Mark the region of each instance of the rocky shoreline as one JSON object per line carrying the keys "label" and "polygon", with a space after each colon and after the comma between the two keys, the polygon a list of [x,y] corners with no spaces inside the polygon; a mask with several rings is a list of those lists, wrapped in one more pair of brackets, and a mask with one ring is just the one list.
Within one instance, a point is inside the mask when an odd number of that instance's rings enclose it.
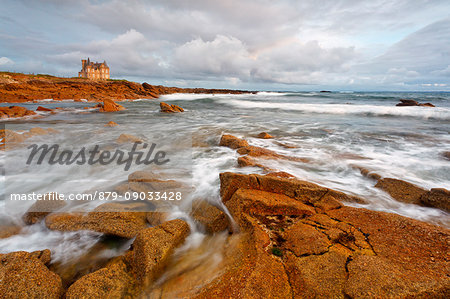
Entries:
{"label": "rocky shoreline", "polygon": [[0,72],[0,104],[5,102],[12,103],[31,102],[45,99],[62,100],[72,100],[79,101],[83,99],[95,102],[107,99],[121,100],[130,99],[150,99],[157,98],[161,95],[177,93],[220,94],[231,94],[256,93],[252,91],[235,90],[223,89],[187,88],[157,86],[146,83],[141,84],[124,80],[93,81],[81,78],[63,78],[46,75],[28,75],[17,73],[12,73]]}
{"label": "rocky shoreline", "polygon": [[[220,174],[220,193],[222,201],[229,213],[202,200],[193,203],[191,217],[211,236],[229,231],[216,276],[208,278],[199,273],[200,266],[186,269],[182,274],[165,280],[159,284],[154,284],[171,264],[172,256],[189,235],[190,228],[187,222],[181,219],[168,220],[164,212],[139,212],[139,204],[106,203],[86,214],[59,212],[64,203],[57,201],[39,201],[22,217],[28,225],[43,221],[49,229],[64,231],[91,230],[117,238],[134,239],[130,249],[123,254],[77,273],[68,274],[51,264],[51,251],[6,253],[0,255],[0,275],[2,282],[0,293],[7,297],[86,298],[97,297],[132,298],[138,297],[157,298],[309,298],[313,297],[354,298],[401,298],[420,297],[447,298],[450,294],[449,257],[450,231],[444,228],[394,214],[346,206],[346,203],[363,203],[365,199],[297,179],[288,173],[278,172],[263,167],[268,174],[241,174],[228,172]],[[129,174],[128,183],[115,187],[118,192],[162,190],[177,182],[158,177],[148,171]],[[249,146],[245,140],[231,135],[223,135],[219,144],[234,149],[252,159],[291,159],[262,148]],[[385,187],[389,180],[379,178],[380,187],[388,192],[395,190],[394,198],[409,198],[417,186]],[[437,202],[449,202],[448,190]],[[42,213],[37,205],[45,205],[48,212]],[[426,194],[436,192],[423,190],[420,194],[420,199]]]}

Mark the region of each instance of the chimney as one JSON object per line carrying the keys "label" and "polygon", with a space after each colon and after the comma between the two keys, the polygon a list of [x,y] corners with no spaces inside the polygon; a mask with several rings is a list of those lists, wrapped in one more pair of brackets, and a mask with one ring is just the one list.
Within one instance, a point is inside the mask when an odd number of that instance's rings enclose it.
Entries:
{"label": "chimney", "polygon": [[82,61],[82,69],[85,69],[86,64],[86,60],[84,59],[80,60]]}

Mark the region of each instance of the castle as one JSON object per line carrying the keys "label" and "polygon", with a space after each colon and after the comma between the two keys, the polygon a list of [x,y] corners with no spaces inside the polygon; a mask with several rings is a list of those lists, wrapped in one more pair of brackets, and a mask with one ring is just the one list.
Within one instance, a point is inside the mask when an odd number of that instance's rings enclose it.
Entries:
{"label": "castle", "polygon": [[105,61],[102,63],[97,63],[91,62],[89,58],[86,60],[81,60],[82,62],[82,68],[80,72],[79,73],[79,77],[81,78],[85,78],[97,80],[105,80],[110,78],[110,75],[109,68]]}

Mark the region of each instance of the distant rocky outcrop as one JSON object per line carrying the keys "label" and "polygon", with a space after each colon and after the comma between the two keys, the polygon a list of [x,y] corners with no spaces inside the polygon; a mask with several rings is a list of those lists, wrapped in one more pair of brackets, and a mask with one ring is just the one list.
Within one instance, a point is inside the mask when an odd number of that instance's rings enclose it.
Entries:
{"label": "distant rocky outcrop", "polygon": [[23,102],[47,99],[60,100],[71,99],[77,101],[83,99],[100,102],[106,99],[116,100],[133,99],[139,99],[144,98],[149,99],[156,98],[163,94],[183,93],[234,94],[249,93],[248,91],[219,89],[184,88],[157,86],[146,83],[141,84],[124,80],[90,80],[83,78],[63,78],[46,75],[28,75],[17,73],[10,73],[0,72],[0,102]]}
{"label": "distant rocky outcrop", "polygon": [[400,99],[400,103],[396,104],[396,106],[417,106],[432,107],[436,107],[433,104],[429,103],[420,103],[414,100],[408,99]]}

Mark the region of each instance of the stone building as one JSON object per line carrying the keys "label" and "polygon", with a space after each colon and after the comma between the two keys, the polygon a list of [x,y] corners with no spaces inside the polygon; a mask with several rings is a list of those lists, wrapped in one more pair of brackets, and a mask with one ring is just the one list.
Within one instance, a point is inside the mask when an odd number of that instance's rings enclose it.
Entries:
{"label": "stone building", "polygon": [[109,68],[105,61],[102,63],[95,62],[91,62],[89,58],[86,60],[81,60],[82,62],[82,68],[80,72],[79,73],[79,77],[82,78],[86,78],[96,80],[105,80],[110,78],[110,75]]}

